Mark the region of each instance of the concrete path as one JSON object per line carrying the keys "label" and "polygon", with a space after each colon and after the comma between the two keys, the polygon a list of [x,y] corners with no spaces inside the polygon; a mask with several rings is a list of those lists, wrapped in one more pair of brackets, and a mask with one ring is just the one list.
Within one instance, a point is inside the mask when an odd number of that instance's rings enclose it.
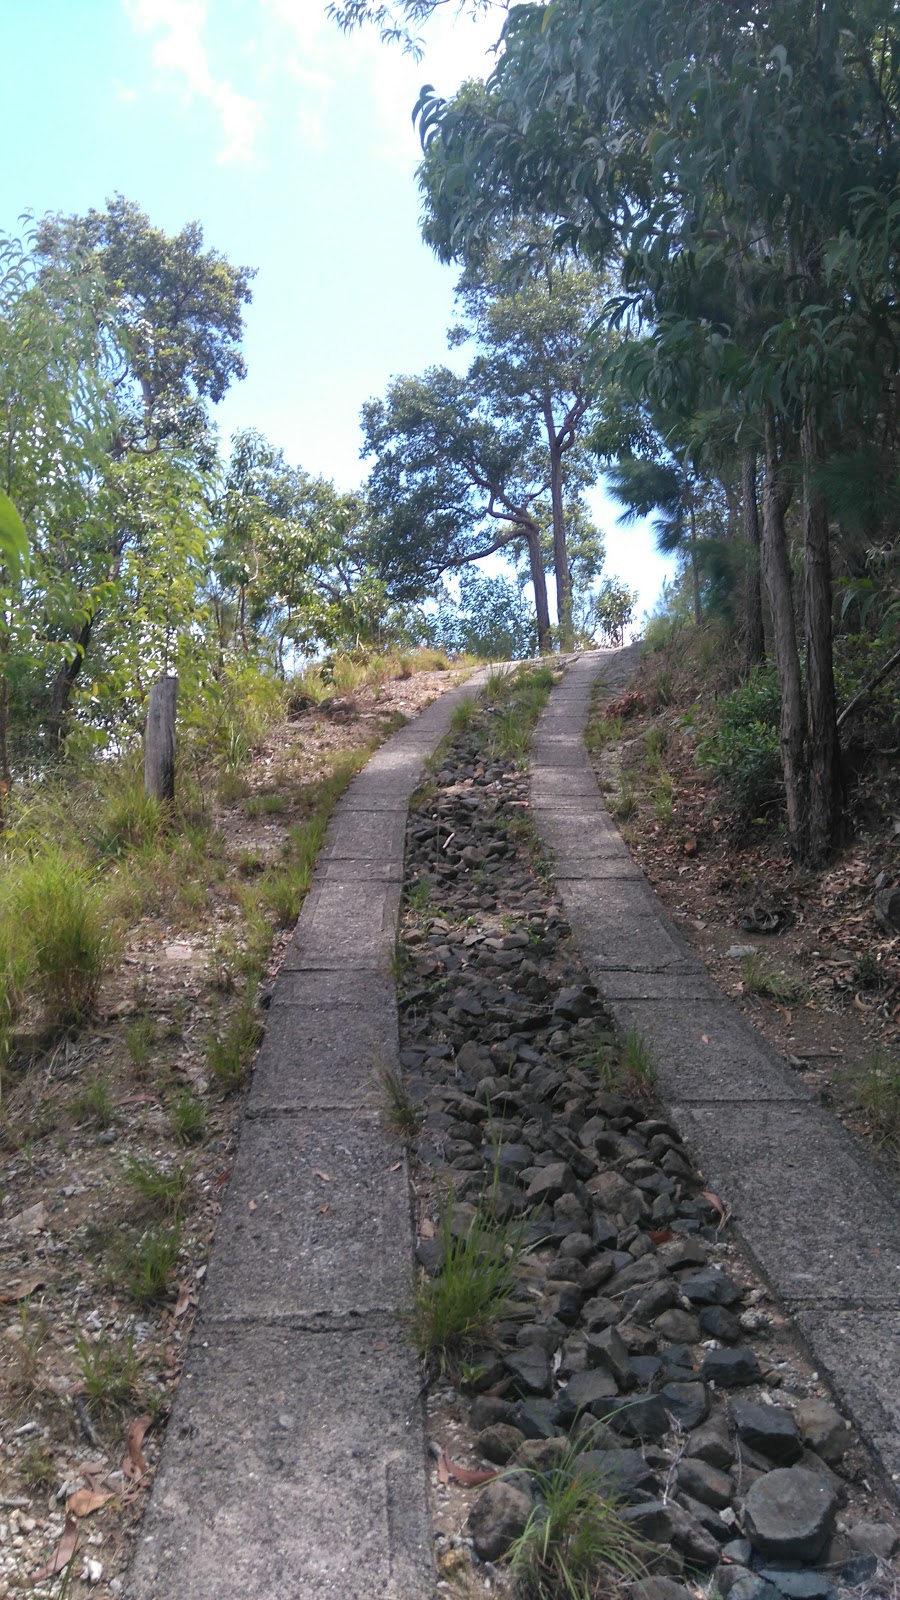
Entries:
{"label": "concrete path", "polygon": [[426,759],[445,732],[463,688],[447,693],[378,750],[337,807],[323,854],[275,989],[199,1315],[126,1591],[131,1600],[416,1600],[433,1594],[432,1546],[426,1496],[424,1428],[418,1365],[398,1322],[397,1309],[406,1299],[414,1249],[404,1148],[379,1126],[378,1070],[397,1065],[398,1029],[391,961],[398,923],[407,804]]}
{"label": "concrete path", "polygon": [[550,699],[533,744],[532,800],[538,832],[553,852],[559,896],[599,990],[620,1029],[637,1028],[658,1062],[661,1093],[713,1189],[733,1207],[738,1231],[805,1339],[817,1364],[894,1483],[900,1480],[900,1193],[877,1169],[867,1153],[807,1091],[802,1081],[719,991],[676,929],[631,857],[604,806],[582,739],[590,693],[599,675],[620,688],[636,662],[632,651],[594,653],[579,658]]}

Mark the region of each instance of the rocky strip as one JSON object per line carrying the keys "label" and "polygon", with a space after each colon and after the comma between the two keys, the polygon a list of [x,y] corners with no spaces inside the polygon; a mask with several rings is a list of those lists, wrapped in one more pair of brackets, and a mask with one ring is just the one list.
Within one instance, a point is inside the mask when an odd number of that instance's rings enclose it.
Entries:
{"label": "rocky strip", "polygon": [[397,1062],[397,1016],[391,968],[400,895],[406,801],[463,691],[447,694],[380,748],[336,809],[316,875],[275,989],[197,1321],[126,1593],[133,1600],[412,1600],[432,1594],[434,1574],[423,1470],[424,1442],[419,1371],[396,1314],[407,1293],[412,1244],[404,1147],[382,1127],[377,1107],[378,1072]]}
{"label": "rocky strip", "polygon": [[[647,1072],[625,1053],[571,933],[569,918],[533,849],[528,780],[514,765],[490,753],[490,708],[479,724],[454,739],[432,784],[411,812],[407,842],[406,974],[401,989],[401,1061],[422,1118],[414,1168],[419,1207],[419,1262],[429,1275],[442,1271],[441,1195],[452,1192],[451,1229],[462,1236],[478,1216],[524,1232],[519,1300],[489,1342],[471,1351],[453,1386],[438,1378],[429,1401],[430,1428],[445,1470],[434,1477],[439,1570],[449,1582],[472,1557],[487,1582],[504,1583],[498,1566],[545,1497],[552,1473],[572,1469],[572,1451],[598,1493],[616,1495],[624,1524],[656,1550],[641,1557],[656,1575],[639,1586],[648,1600],[679,1600],[696,1574],[736,1600],[830,1600],[861,1585],[889,1590],[898,1538],[868,1460],[801,1351],[766,1287],[730,1236],[719,1197],[709,1188],[674,1121],[648,1100]],[[469,1451],[472,1464],[504,1472],[461,1504],[445,1462]],[[577,724],[563,684],[550,701],[554,717]]]}

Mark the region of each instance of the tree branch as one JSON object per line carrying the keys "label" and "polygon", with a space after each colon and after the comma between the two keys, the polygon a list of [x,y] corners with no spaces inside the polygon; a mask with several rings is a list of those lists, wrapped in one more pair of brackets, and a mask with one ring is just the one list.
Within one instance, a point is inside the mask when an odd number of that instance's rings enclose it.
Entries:
{"label": "tree branch", "polygon": [[900,649],[894,653],[880,670],[851,700],[837,718],[836,726],[838,730],[859,705],[867,699],[872,693],[891,672],[900,665]]}

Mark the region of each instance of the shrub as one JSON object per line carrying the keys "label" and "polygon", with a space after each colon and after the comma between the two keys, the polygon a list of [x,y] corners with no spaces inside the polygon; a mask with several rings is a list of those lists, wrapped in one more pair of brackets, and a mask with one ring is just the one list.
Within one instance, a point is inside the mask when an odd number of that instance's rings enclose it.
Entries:
{"label": "shrub", "polygon": [[783,788],[779,738],[780,696],[774,667],[758,667],[752,672],[745,683],[726,697],[721,704],[717,728],[698,744],[698,762],[727,786],[738,814],[745,821],[768,815],[780,806]]}

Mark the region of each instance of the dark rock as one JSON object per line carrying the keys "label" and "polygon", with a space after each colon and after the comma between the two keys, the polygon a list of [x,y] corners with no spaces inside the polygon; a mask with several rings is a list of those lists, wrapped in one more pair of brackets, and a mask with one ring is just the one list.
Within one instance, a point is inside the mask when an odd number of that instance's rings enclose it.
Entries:
{"label": "dark rock", "polygon": [[619,1321],[621,1314],[621,1307],[613,1300],[603,1297],[598,1297],[588,1301],[583,1305],[581,1313],[582,1320],[589,1332],[608,1327],[613,1325]]}
{"label": "dark rock", "polygon": [[686,1445],[686,1454],[690,1457],[702,1460],[717,1468],[726,1469],[732,1465],[735,1457],[735,1451],[723,1419],[716,1418],[692,1434]]}
{"label": "dark rock", "polygon": [[654,1575],[634,1582],[628,1585],[626,1592],[630,1600],[694,1600],[694,1591],[687,1589],[673,1579],[660,1575]]}
{"label": "dark rock", "polygon": [[470,1422],[474,1431],[480,1432],[499,1423],[510,1422],[514,1406],[510,1402],[498,1397],[480,1395],[472,1401],[469,1411]]}
{"label": "dark rock", "polygon": [[611,1373],[620,1389],[624,1390],[634,1386],[635,1379],[628,1350],[615,1327],[608,1327],[602,1331],[589,1333],[586,1346],[588,1366],[604,1368]]}
{"label": "dark rock", "polygon": [[536,1344],[529,1344],[520,1348],[504,1357],[504,1365],[518,1391],[527,1394],[544,1394],[549,1391],[551,1383],[551,1368],[548,1353]]}
{"label": "dark rock", "polygon": [[825,1401],[815,1398],[800,1401],[796,1409],[796,1420],[802,1441],[830,1464],[835,1464],[842,1459],[850,1442],[849,1433],[839,1413]]}
{"label": "dark rock", "polygon": [[836,1590],[825,1573],[813,1571],[799,1571],[774,1568],[760,1567],[757,1572],[760,1578],[774,1585],[779,1592],[790,1600],[837,1600]]}
{"label": "dark rock", "polygon": [[731,1586],[728,1592],[728,1600],[781,1600],[780,1591],[771,1584],[755,1575],[748,1575],[741,1578]]}
{"label": "dark rock", "polygon": [[768,1559],[815,1561],[824,1549],[833,1531],[837,1497],[824,1479],[800,1467],[777,1468],[764,1475],[751,1485],[745,1501],[745,1530],[755,1550]]}
{"label": "dark rock", "polygon": [[698,1318],[694,1314],[675,1307],[665,1311],[654,1320],[654,1328],[665,1337],[677,1342],[693,1344],[699,1342],[700,1330]]}
{"label": "dark rock", "polygon": [[501,1422],[484,1429],[476,1438],[475,1445],[480,1454],[487,1460],[503,1467],[513,1458],[524,1440],[524,1436],[520,1430],[510,1424]]}
{"label": "dark rock", "polygon": [[521,1490],[502,1480],[487,1484],[470,1511],[467,1525],[476,1555],[484,1561],[497,1561],[504,1555],[524,1530],[532,1510],[532,1499]]}
{"label": "dark rock", "polygon": [[732,1349],[721,1349],[708,1352],[701,1365],[701,1378],[714,1383],[720,1388],[742,1387],[759,1381],[762,1375],[755,1354],[745,1346]]}
{"label": "dark rock", "polygon": [[876,920],[883,931],[892,937],[900,932],[900,887],[888,887],[878,890],[873,899],[873,907]]}
{"label": "dark rock", "polygon": [[674,1546],[691,1562],[699,1566],[710,1567],[717,1566],[719,1559],[719,1544],[704,1528],[681,1507],[674,1503],[656,1500],[632,1507],[625,1507],[621,1513],[622,1520],[631,1525],[642,1537],[655,1544]]}
{"label": "dark rock", "polygon": [[521,1445],[516,1458],[517,1465],[530,1472],[548,1473],[553,1471],[568,1454],[571,1448],[567,1436],[556,1435],[547,1439],[527,1440]]}
{"label": "dark rock", "polygon": [[629,1264],[616,1272],[606,1286],[608,1293],[614,1296],[619,1295],[630,1289],[652,1283],[659,1279],[663,1271],[655,1256],[651,1255],[636,1261],[629,1257]]}
{"label": "dark rock", "polygon": [[624,1500],[631,1499],[639,1490],[654,1494],[658,1492],[659,1484],[657,1477],[644,1458],[640,1450],[634,1449],[585,1450],[577,1457],[576,1468],[578,1473],[587,1472],[601,1481],[598,1485],[604,1493],[611,1493]]}
{"label": "dark rock", "polygon": [[558,1017],[568,1021],[576,1021],[580,1018],[591,1016],[596,1007],[596,990],[591,985],[561,990],[554,1001],[553,1008],[554,1017]]}
{"label": "dark rock", "polygon": [[657,1394],[630,1399],[623,1398],[617,1401],[608,1401],[602,1408],[598,1405],[596,1414],[606,1419],[616,1431],[638,1439],[661,1439],[669,1429],[670,1423],[664,1404]]}
{"label": "dark rock", "polygon": [[730,1526],[724,1522],[719,1511],[705,1503],[694,1498],[679,1489],[677,1495],[678,1502],[720,1546],[727,1541],[732,1530]]}
{"label": "dark rock", "polygon": [[566,1163],[553,1163],[539,1169],[532,1178],[525,1196],[531,1204],[551,1204],[564,1193],[572,1190],[575,1182],[573,1174]]}
{"label": "dark rock", "polygon": [[601,1209],[593,1209],[591,1221],[591,1235],[595,1248],[604,1249],[616,1246],[618,1231],[613,1221],[608,1218]]}
{"label": "dark rock", "polygon": [[737,1317],[725,1307],[716,1305],[707,1305],[702,1308],[699,1314],[699,1324],[703,1334],[727,1343],[735,1343],[740,1339],[742,1331]]}
{"label": "dark rock", "polygon": [[715,1574],[715,1592],[725,1600],[729,1600],[731,1592],[741,1580],[753,1576],[743,1565],[730,1563],[720,1567]]}
{"label": "dark rock", "polygon": [[802,1446],[793,1416],[786,1408],[753,1403],[743,1398],[733,1398],[730,1405],[731,1415],[741,1440],[771,1460],[786,1466],[796,1461],[802,1453]]}
{"label": "dark rock", "polygon": [[887,1562],[894,1556],[900,1543],[897,1531],[889,1525],[882,1523],[861,1522],[848,1529],[847,1536],[851,1545],[862,1554],[875,1556],[880,1560]]}
{"label": "dark rock", "polygon": [[608,1370],[595,1369],[574,1375],[565,1387],[560,1389],[555,1399],[555,1413],[561,1423],[569,1424],[583,1411],[589,1411],[601,1417],[605,1414],[603,1403],[618,1394],[617,1382]]}
{"label": "dark rock", "polygon": [[842,1585],[848,1588],[856,1588],[869,1583],[877,1571],[878,1565],[878,1558],[873,1555],[859,1555],[848,1562],[843,1566],[839,1574]]}
{"label": "dark rock", "polygon": [[579,1319],[582,1310],[583,1296],[580,1290],[574,1285],[565,1285],[558,1288],[544,1303],[545,1314],[549,1317],[553,1317],[566,1326],[573,1326]]}
{"label": "dark rock", "polygon": [[719,1511],[730,1504],[734,1493],[733,1479],[726,1473],[697,1458],[686,1457],[681,1460],[676,1473],[676,1482],[680,1491]]}
{"label": "dark rock", "polygon": [[668,1383],[660,1391],[660,1396],[668,1412],[682,1428],[688,1431],[695,1429],[705,1420],[709,1410],[709,1394],[705,1385],[698,1381]]}
{"label": "dark rock", "polygon": [[524,1398],[513,1407],[509,1419],[524,1435],[527,1440],[547,1439],[555,1436],[558,1431],[554,1413],[555,1407],[552,1401],[536,1398]]}
{"label": "dark rock", "polygon": [[[671,1278],[665,1277],[645,1288],[634,1291],[626,1297],[624,1303],[629,1315],[637,1322],[650,1323],[659,1315],[675,1306],[678,1300],[677,1286]],[[627,1304],[633,1299],[633,1304]]]}
{"label": "dark rock", "polygon": [[693,1304],[731,1306],[742,1298],[742,1291],[725,1272],[711,1267],[707,1267],[698,1271],[685,1274],[681,1277],[679,1285],[682,1293]]}

